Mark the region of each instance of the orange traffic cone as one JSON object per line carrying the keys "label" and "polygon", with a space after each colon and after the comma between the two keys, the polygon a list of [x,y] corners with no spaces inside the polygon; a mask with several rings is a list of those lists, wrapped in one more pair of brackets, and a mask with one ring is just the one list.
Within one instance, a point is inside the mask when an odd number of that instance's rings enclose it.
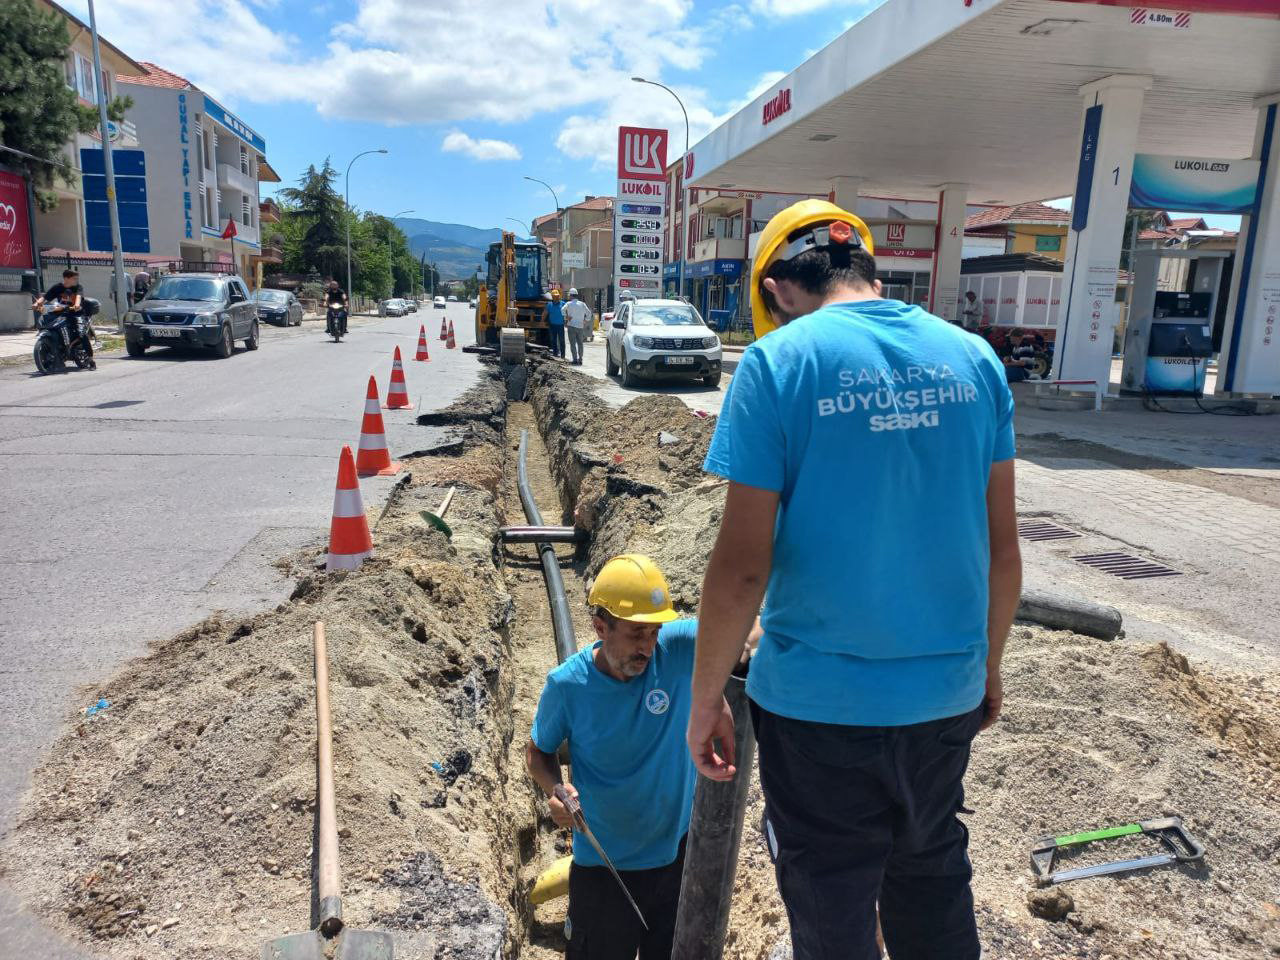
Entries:
{"label": "orange traffic cone", "polygon": [[401,409],[410,407],[411,403],[407,390],[399,346],[395,346],[393,364],[386,405],[386,409]]}
{"label": "orange traffic cone", "polygon": [[391,475],[399,471],[401,464],[392,462],[388,450],[383,421],[381,415],[375,377],[370,375],[364,415],[355,468],[360,476]]}
{"label": "orange traffic cone", "polygon": [[371,536],[358,482],[356,468],[350,446],[344,445],[341,452],[331,524],[330,541],[326,565],[327,571],[342,570],[356,570],[372,553]]}
{"label": "orange traffic cone", "polygon": [[448,330],[446,346],[447,349],[452,349],[456,348],[456,343],[452,321],[449,321],[448,326]]}
{"label": "orange traffic cone", "polygon": [[430,361],[427,340],[425,334],[425,324],[420,327],[420,336],[417,348],[417,352],[414,359],[417,361]]}
{"label": "orange traffic cone", "polygon": [[443,341],[447,339],[447,320],[444,318],[442,318],[441,328],[439,340]]}

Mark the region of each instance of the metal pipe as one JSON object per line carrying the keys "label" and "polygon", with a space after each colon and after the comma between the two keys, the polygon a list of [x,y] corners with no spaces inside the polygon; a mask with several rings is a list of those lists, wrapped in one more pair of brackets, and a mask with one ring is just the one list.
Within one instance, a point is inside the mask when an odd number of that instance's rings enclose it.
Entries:
{"label": "metal pipe", "polygon": [[729,782],[716,782],[703,777],[698,778],[686,848],[686,855],[675,927],[672,960],[721,960],[727,932],[737,864],[756,746],[746,690],[747,664],[736,668],[726,685],[725,696],[733,715],[735,734],[736,776]]}
{"label": "metal pipe", "polygon": [[[563,581],[554,548],[551,543],[544,540],[537,542],[550,605],[558,662],[563,663],[577,652],[577,646]],[[527,519],[532,526],[539,527],[545,526],[528,483],[526,462],[528,441],[528,430],[521,429],[518,458],[518,491]]]}
{"label": "metal pipe", "polygon": [[317,867],[320,919],[318,928],[326,937],[331,937],[343,928],[338,853],[338,834],[333,776],[331,715],[329,702],[327,646],[323,621],[315,621],[313,635],[317,722],[317,804],[318,840]]}
{"label": "metal pipe", "polygon": [[538,527],[506,526],[499,529],[499,537],[504,543],[521,544],[545,542],[552,543],[579,543],[586,542],[589,536],[586,531],[566,526],[546,526]]}

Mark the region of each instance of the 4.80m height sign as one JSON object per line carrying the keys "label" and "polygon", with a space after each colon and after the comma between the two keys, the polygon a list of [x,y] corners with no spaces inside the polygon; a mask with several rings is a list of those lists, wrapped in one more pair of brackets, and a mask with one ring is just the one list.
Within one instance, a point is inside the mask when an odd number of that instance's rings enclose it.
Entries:
{"label": "4.80m height sign", "polygon": [[666,164],[668,133],[665,129],[620,127],[618,143],[618,184],[614,228],[614,274],[615,296],[627,290],[638,298],[657,297],[661,294],[661,254],[667,206]]}

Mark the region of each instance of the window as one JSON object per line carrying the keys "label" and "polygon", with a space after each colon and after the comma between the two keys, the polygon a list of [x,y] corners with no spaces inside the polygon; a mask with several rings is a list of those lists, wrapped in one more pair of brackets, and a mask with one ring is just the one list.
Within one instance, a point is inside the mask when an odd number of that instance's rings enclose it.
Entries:
{"label": "window", "polygon": [[244,226],[251,226],[251,210],[249,200],[247,196],[242,195],[241,214],[241,221]]}
{"label": "window", "polygon": [[196,144],[197,164],[197,170],[202,171],[206,168],[203,129],[198,114],[195,120],[194,127]]}
{"label": "window", "polygon": [[65,80],[66,84],[73,92],[77,91],[77,55],[74,53],[69,53],[67,58],[64,62],[64,66]]}
{"label": "window", "polygon": [[96,88],[92,63],[86,58],[76,53],[77,69],[77,82],[76,89],[80,97],[93,104],[97,104]]}
{"label": "window", "polygon": [[250,172],[248,155],[244,147],[240,146],[240,165],[241,173],[248,176]]}

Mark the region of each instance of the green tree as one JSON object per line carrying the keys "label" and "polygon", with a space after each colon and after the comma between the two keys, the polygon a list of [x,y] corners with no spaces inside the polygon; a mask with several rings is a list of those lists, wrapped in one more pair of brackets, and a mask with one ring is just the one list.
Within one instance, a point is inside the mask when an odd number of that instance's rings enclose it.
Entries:
{"label": "green tree", "polygon": [[[76,132],[89,133],[99,128],[98,108],[79,105],[77,95],[66,85],[65,66],[70,40],[65,19],[55,13],[45,13],[28,0],[0,0],[0,143],[39,159],[33,160],[3,151],[0,155],[4,163],[19,170],[32,181],[41,210],[57,206],[57,196],[47,191],[59,180],[68,186],[75,183],[76,174],[63,148]],[[132,105],[132,99],[116,97],[108,106],[108,116],[119,123]]]}
{"label": "green tree", "polygon": [[[290,212],[300,220],[301,234],[298,250],[299,266],[303,270],[315,269],[326,277],[334,277],[345,285],[346,273],[345,203],[333,187],[336,173],[327,157],[320,171],[311,164],[299,180],[297,188],[286,188],[278,192],[280,196],[290,207]],[[281,229],[288,245],[290,236],[289,231]]]}

